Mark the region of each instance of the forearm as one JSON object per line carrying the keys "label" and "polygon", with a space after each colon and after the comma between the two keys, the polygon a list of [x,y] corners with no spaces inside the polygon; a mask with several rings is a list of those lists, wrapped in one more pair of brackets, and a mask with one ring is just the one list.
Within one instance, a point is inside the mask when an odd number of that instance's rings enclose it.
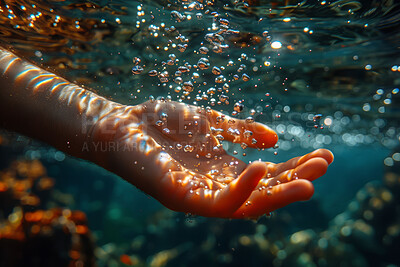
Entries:
{"label": "forearm", "polygon": [[89,159],[88,149],[84,149],[85,142],[91,141],[91,129],[101,118],[123,106],[108,100],[69,82],[64,79],[24,61],[0,46],[0,127],[21,133],[30,137],[41,140],[73,156]]}

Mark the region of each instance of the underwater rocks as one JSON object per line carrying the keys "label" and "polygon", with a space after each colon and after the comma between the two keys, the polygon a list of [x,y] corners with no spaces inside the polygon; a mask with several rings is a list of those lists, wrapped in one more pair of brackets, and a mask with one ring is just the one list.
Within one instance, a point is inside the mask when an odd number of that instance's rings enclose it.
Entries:
{"label": "underwater rocks", "polygon": [[[318,203],[313,204],[308,207],[313,212],[308,214],[306,209],[302,209],[303,214],[297,214],[291,209],[280,209],[275,216],[260,218],[257,222],[242,220],[226,220],[187,216],[169,211],[162,211],[147,219],[147,228],[137,233],[130,243],[124,245],[108,244],[98,249],[97,254],[101,255],[101,266],[122,263],[127,266],[255,266],[399,266],[400,260],[398,253],[400,242],[400,163],[394,159],[394,164],[386,168],[383,181],[370,182],[360,189],[345,211],[326,223],[317,211]],[[318,223],[307,229],[301,216]],[[290,228],[299,223],[303,225],[301,230]],[[389,156],[397,160],[396,151]]]}
{"label": "underwater rocks", "polygon": [[[332,266],[336,265],[345,266],[399,266],[400,258],[397,251],[400,245],[400,164],[397,160],[393,165],[386,167],[383,181],[376,181],[368,183],[357,193],[353,201],[349,203],[347,210],[335,217],[330,223],[329,228],[319,233],[312,232],[308,230],[295,233],[290,238],[291,244],[287,244],[285,251],[290,251],[286,256],[290,263],[286,260],[282,262],[283,266]],[[394,151],[390,157],[398,153]]]}
{"label": "underwater rocks", "polygon": [[[187,216],[164,209],[148,218],[143,218],[146,222],[144,229],[137,229],[134,224],[129,225],[129,236],[122,241],[113,243],[103,238],[101,246],[97,247],[93,243],[84,213],[63,208],[55,208],[47,209],[46,204],[55,203],[53,190],[54,180],[46,175],[46,168],[38,161],[16,161],[0,173],[0,266],[95,266],[150,266],[154,267],[171,266],[333,266],[395,266],[400,264],[400,258],[397,251],[400,246],[400,167],[396,150],[389,157],[393,159],[392,164],[387,164],[383,181],[370,182],[360,189],[345,211],[330,221],[324,218],[315,200],[304,203],[301,212],[288,208],[279,210],[276,215],[260,218],[257,222],[246,220],[227,220]],[[100,230],[115,233],[116,225],[108,225]],[[124,221],[129,220],[129,214],[125,214]],[[312,217],[313,225],[307,225]],[[128,233],[126,229],[117,230]]]}
{"label": "underwater rocks", "polygon": [[94,245],[88,228],[86,215],[80,211],[72,211],[68,209],[57,208],[45,209],[46,204],[50,203],[52,188],[55,180],[46,176],[46,168],[37,160],[32,161],[14,161],[10,167],[0,172],[0,266],[75,266],[95,266],[94,252]]}

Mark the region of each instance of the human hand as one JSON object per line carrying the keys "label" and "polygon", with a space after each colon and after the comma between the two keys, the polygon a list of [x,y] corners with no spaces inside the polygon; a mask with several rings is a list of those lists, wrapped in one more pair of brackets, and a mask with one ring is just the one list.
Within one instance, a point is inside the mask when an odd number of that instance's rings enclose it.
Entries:
{"label": "human hand", "polygon": [[[46,142],[71,155],[90,160],[115,173],[157,199],[170,209],[204,216],[230,218],[255,218],[296,201],[309,199],[313,193],[313,185],[309,182],[324,174],[334,157],[328,150],[318,150],[299,158],[292,159],[285,163],[254,162],[249,165],[225,152],[221,145],[221,140],[239,143],[244,147],[265,148],[273,146],[277,141],[276,133],[264,125],[231,118],[211,109],[207,110],[181,103],[160,101],[151,101],[135,106],[125,106],[108,100],[24,61],[0,46],[0,94],[0,123],[7,129],[19,132]],[[86,132],[88,125],[92,125],[91,130]]]}
{"label": "human hand", "polygon": [[261,148],[272,147],[278,140],[276,133],[265,125],[250,121],[235,119],[213,110],[170,101],[149,101],[136,106],[121,106],[101,117],[93,130],[92,139],[107,144],[113,143],[113,148],[103,155],[94,152],[93,161],[119,175],[172,210],[210,217],[233,218],[255,218],[297,201],[308,200],[313,194],[314,190],[311,182],[324,174],[328,166],[334,160],[331,151],[321,149],[280,164],[258,161],[248,164],[226,153],[221,144],[222,140],[239,143],[244,147]]}

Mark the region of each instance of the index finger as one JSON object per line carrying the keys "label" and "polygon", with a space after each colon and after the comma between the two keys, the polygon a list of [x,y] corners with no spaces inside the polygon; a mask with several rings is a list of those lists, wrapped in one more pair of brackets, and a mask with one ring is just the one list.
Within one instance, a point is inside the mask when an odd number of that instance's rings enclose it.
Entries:
{"label": "index finger", "polygon": [[243,143],[252,148],[267,148],[272,147],[276,144],[278,140],[278,136],[274,130],[263,124],[249,120],[245,120],[233,118],[218,111],[212,110],[211,112],[207,113],[210,126],[218,130],[225,140],[235,143]]}

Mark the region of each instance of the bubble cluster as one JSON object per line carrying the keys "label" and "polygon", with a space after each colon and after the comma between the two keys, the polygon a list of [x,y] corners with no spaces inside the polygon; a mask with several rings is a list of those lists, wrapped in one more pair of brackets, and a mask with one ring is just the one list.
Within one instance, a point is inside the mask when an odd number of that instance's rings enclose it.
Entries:
{"label": "bubble cluster", "polygon": [[[184,102],[207,108],[217,109],[247,122],[258,121],[265,123],[278,132],[280,149],[289,150],[297,146],[308,148],[318,148],[338,143],[351,146],[370,144],[377,141],[391,148],[399,134],[399,129],[384,118],[385,126],[367,125],[362,121],[376,113],[390,116],[395,107],[394,102],[400,90],[396,87],[376,88],[374,94],[369,96],[355,82],[357,76],[373,77],[381,68],[374,61],[365,59],[361,52],[351,54],[350,58],[351,64],[359,66],[358,73],[346,74],[348,69],[327,64],[319,69],[306,55],[318,57],[315,46],[306,47],[309,36],[320,36],[320,26],[306,22],[299,22],[288,15],[269,20],[264,17],[254,24],[254,31],[249,32],[232,17],[230,12],[223,12],[217,8],[211,7],[212,2],[178,1],[169,6],[166,19],[159,21],[153,19],[164,11],[141,5],[138,16],[138,23],[141,29],[149,34],[145,46],[150,55],[140,62],[133,60],[132,72],[135,77],[146,76],[146,82],[160,89],[156,93],[170,95],[171,100]],[[350,107],[344,106],[331,107],[324,101],[334,94],[339,95],[343,90],[362,91],[363,102]],[[385,69],[393,74],[398,73],[398,64],[392,64]],[[343,118],[337,119],[335,113],[339,109],[343,114]],[[280,31],[269,25],[270,21],[284,30]],[[238,135],[232,126],[228,134]],[[222,135],[218,135],[217,140],[223,140]],[[228,3],[224,10],[231,10]],[[239,148],[232,147],[232,151]],[[316,79],[315,83],[309,80]]]}

